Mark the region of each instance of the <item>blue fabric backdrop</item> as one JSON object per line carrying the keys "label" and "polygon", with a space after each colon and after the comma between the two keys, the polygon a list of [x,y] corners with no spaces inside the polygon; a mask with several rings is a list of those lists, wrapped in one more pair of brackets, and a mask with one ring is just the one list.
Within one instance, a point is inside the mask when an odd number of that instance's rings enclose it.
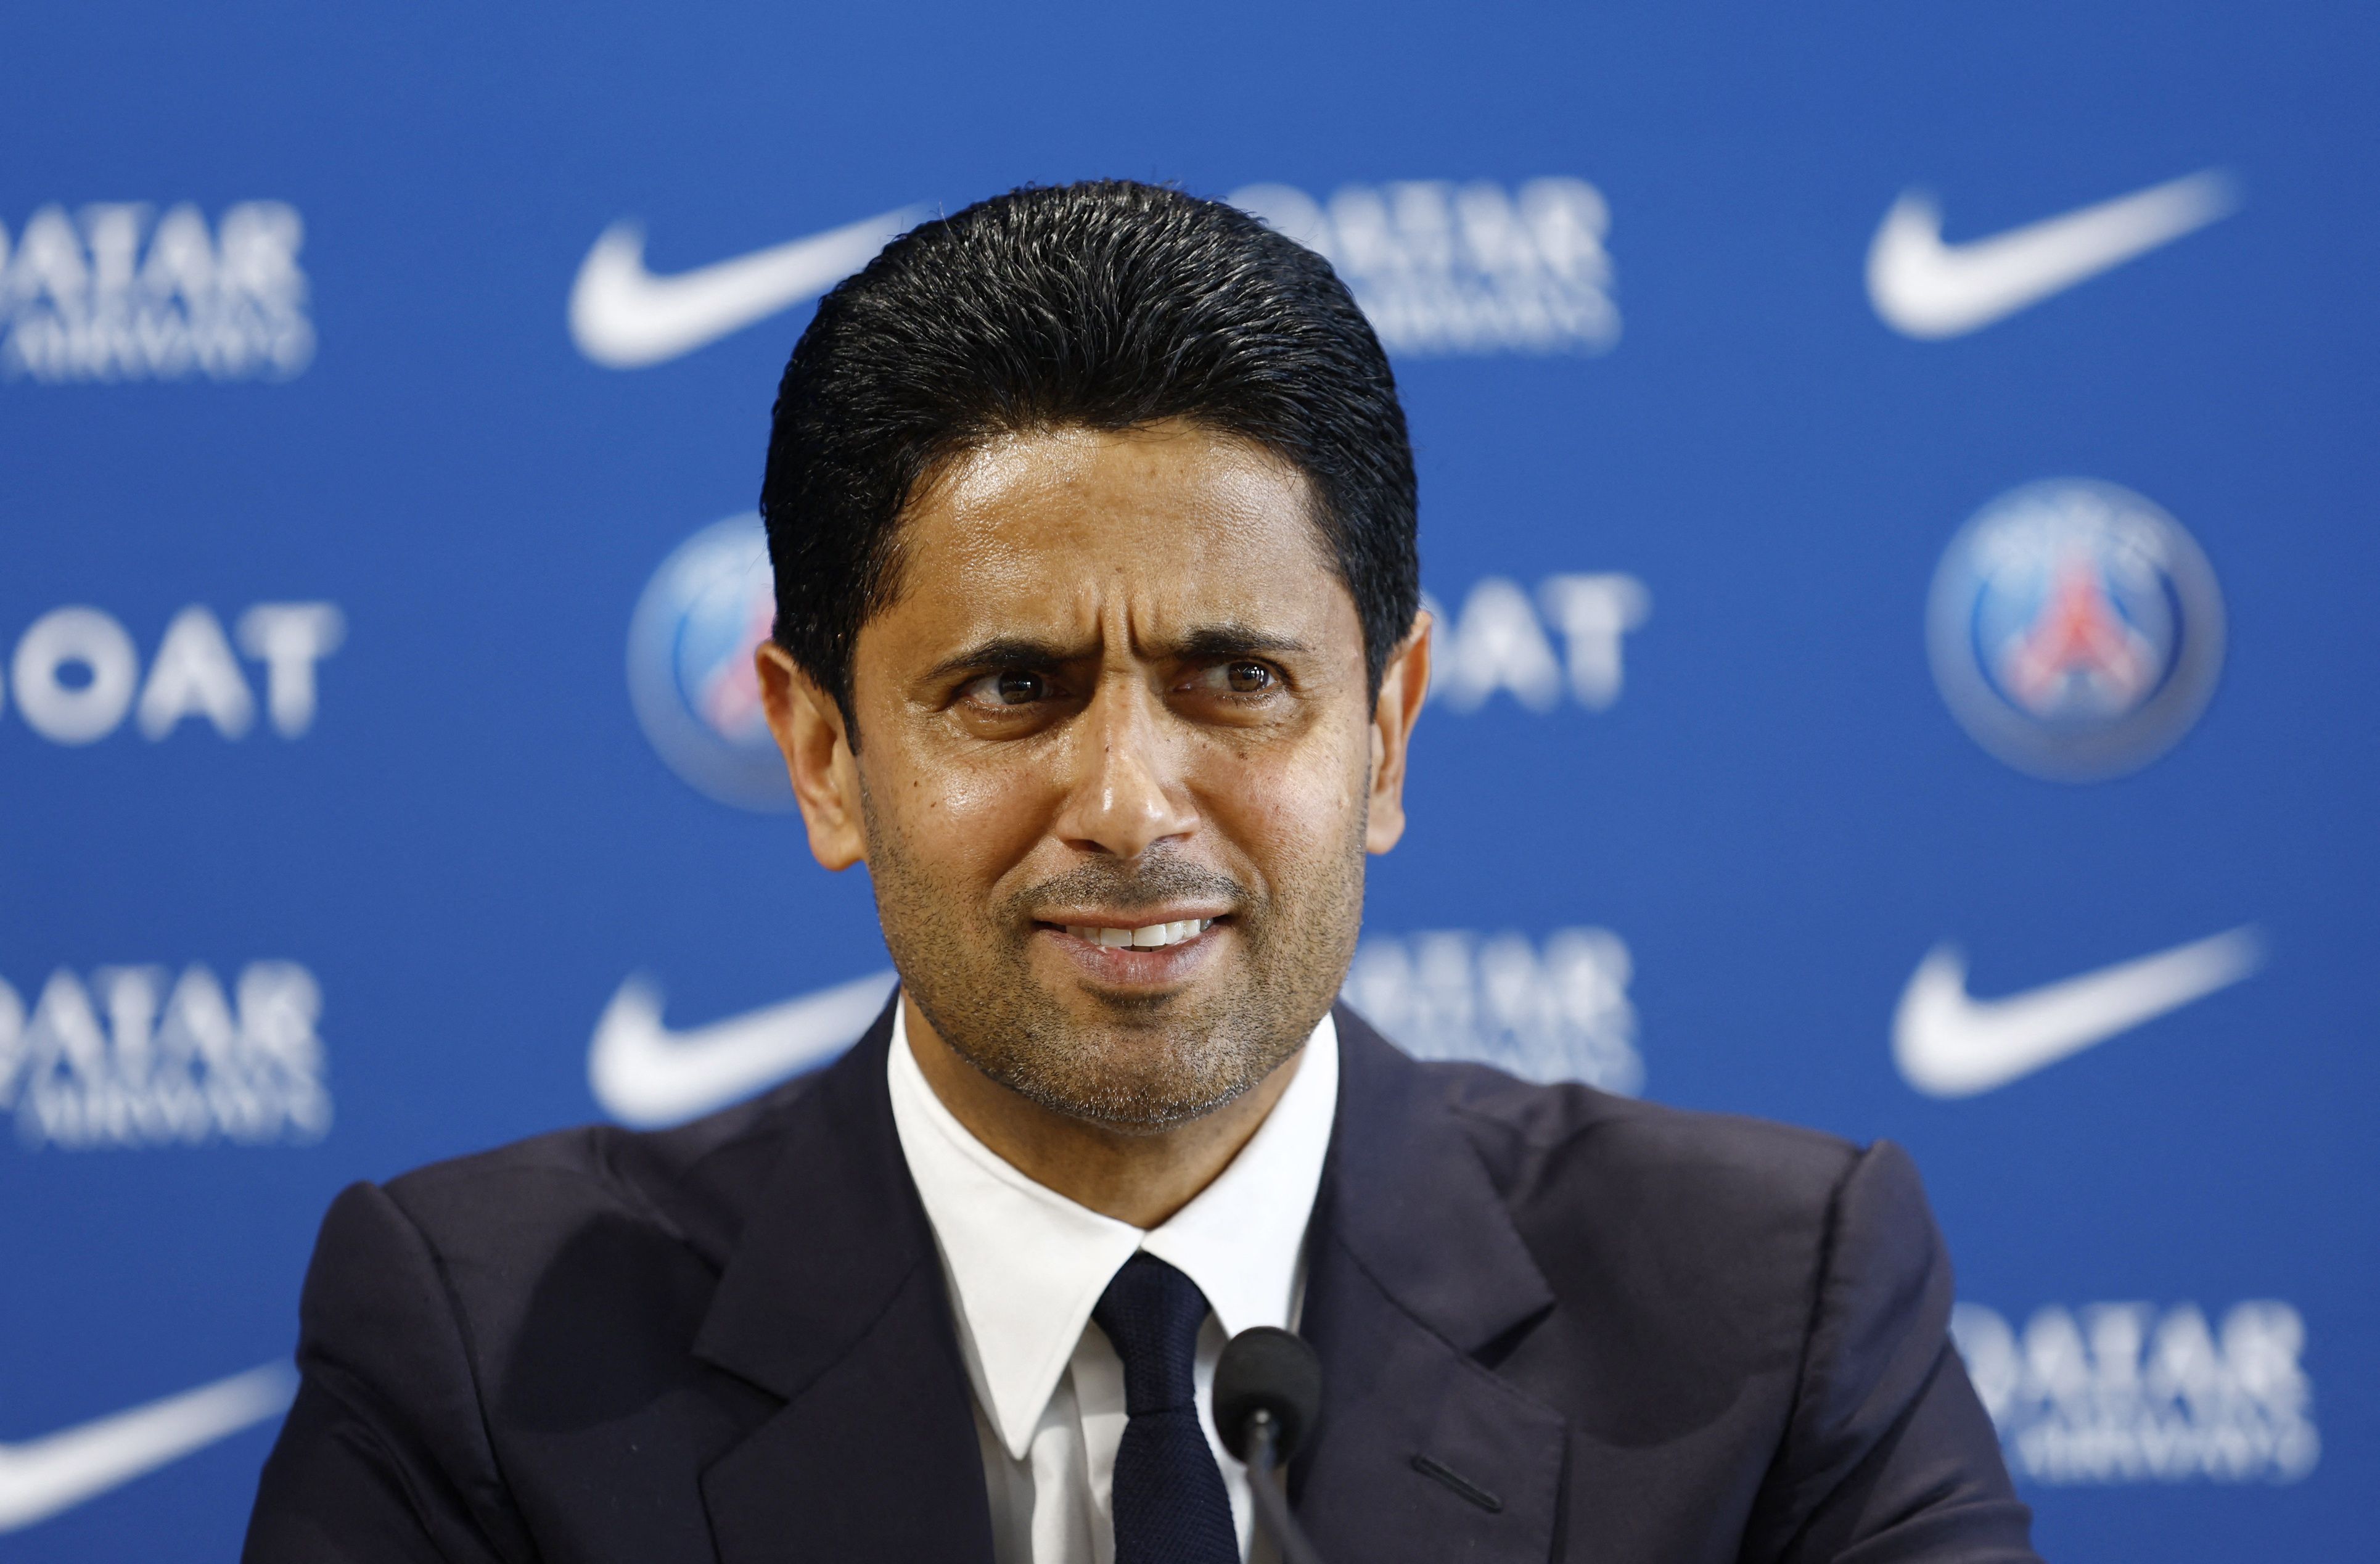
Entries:
{"label": "blue fabric backdrop", "polygon": [[816,293],[908,220],[1024,182],[1124,174],[1232,198],[1333,256],[1392,348],[1419,451],[1426,580],[1445,627],[1440,683],[1417,740],[1409,840],[1377,866],[1353,996],[1410,1046],[1912,1147],[1961,1265],[1960,1337],[2055,1558],[2348,1557],[2380,1460],[2380,1223],[2374,1218],[2374,637],[2375,22],[2363,7],[1809,5],[1198,6],[332,7],[21,5],[9,19],[0,231],[0,1556],[36,1559],[228,1558],[278,1411],[313,1224],[340,1185],[576,1120],[668,1121],[815,1061],[857,1029],[889,981],[864,879],[815,867],[757,736],[738,661],[761,618],[750,516],[773,380]]}

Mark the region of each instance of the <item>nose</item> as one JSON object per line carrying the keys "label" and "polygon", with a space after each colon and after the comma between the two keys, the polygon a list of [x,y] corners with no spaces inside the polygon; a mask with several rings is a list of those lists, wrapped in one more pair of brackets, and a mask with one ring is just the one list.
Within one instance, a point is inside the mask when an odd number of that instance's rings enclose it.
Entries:
{"label": "nose", "polygon": [[1081,741],[1075,751],[1078,775],[1054,824],[1058,836],[1075,849],[1132,859],[1157,843],[1188,836],[1199,820],[1179,772],[1180,758],[1168,739],[1164,716],[1144,679],[1128,677],[1104,678],[1078,721]]}

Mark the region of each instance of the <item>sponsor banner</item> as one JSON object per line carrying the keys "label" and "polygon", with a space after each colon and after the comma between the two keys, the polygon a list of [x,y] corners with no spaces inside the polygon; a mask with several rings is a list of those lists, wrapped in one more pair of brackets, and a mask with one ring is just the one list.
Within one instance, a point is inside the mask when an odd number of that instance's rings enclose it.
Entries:
{"label": "sponsor banner", "polygon": [[2253,926],[2243,926],[2156,952],[1984,1001],[1967,994],[1965,953],[1955,944],[1937,945],[1921,962],[1903,992],[1895,1014],[1892,1044],[1895,1061],[1908,1085],[1933,1097],[1958,1098],[1992,1091],[2252,976],[2265,959],[2265,937]]}
{"label": "sponsor banner", "polygon": [[306,229],[296,208],[278,201],[243,201],[210,218],[194,204],[115,201],[78,205],[46,204],[30,214],[13,238],[0,226],[0,377],[51,383],[78,381],[285,380],[303,373],[316,351],[307,275],[298,262]]}
{"label": "sponsor banner", "polygon": [[1642,1091],[1645,1069],[1637,1047],[1636,1014],[1627,991],[1634,971],[1629,949],[1620,937],[1605,928],[1558,928],[1537,941],[1517,932],[1427,931],[1398,935],[1367,935],[1358,945],[1342,996],[1386,1034],[1417,1057],[1484,1062],[1534,1081],[1576,1081],[1627,1095]]}
{"label": "sponsor banner", "polygon": [[306,967],[284,959],[248,963],[228,990],[207,965],[193,963],[177,974],[154,964],[100,967],[83,977],[61,968],[43,984],[29,1012],[17,989],[0,980],[0,1112],[13,1111],[18,1142],[26,1149],[112,1149],[232,1143],[250,1145],[311,1143],[329,1132],[334,1118],[323,1045],[316,1030],[322,1008],[320,985]]}
{"label": "sponsor banner", "polygon": [[1619,701],[1624,685],[1623,639],[1645,624],[1651,613],[1651,593],[1640,580],[1625,573],[1560,574],[1541,580],[1533,593],[1507,577],[1485,577],[1468,589],[1459,613],[1450,614],[1439,601],[1425,592],[1422,605],[1432,618],[1432,677],[1428,701],[1449,712],[1463,715],[1479,710],[1500,692],[1533,713],[1546,714],[1562,706],[1565,695],[1587,711],[1606,711]]}
{"label": "sponsor banner", "polygon": [[640,369],[679,358],[824,292],[869,261],[885,243],[929,214],[925,207],[910,207],[665,276],[656,276],[646,267],[644,228],[631,219],[614,223],[600,236],[581,263],[568,300],[568,324],[574,342],[589,360],[612,369]]}
{"label": "sponsor banner", "polygon": [[193,1454],[240,1431],[279,1415],[293,1399],[299,1375],[289,1362],[275,1362],[170,1396],[11,1444],[0,1444],[0,1534],[27,1528]]}
{"label": "sponsor banner", "polygon": [[2022,1479],[2058,1485],[2295,1483],[2313,1472],[2323,1451],[2303,1359],[2307,1331],[2299,1312],[2286,1301],[2251,1300],[2229,1306],[2216,1322],[2197,1303],[2107,1302],[2039,1307],[2018,1330],[1994,1308],[1964,1301],[1953,1311],[1952,1334],[1980,1396],[1999,1431],[2011,1470]]}
{"label": "sponsor banner", "polygon": [[889,970],[795,996],[749,1012],[674,1031],[664,1023],[662,991],[649,978],[631,978],[614,994],[598,1022],[588,1054],[587,1073],[590,1092],[606,1113],[619,1122],[643,1130],[674,1125],[721,1108],[832,1059],[856,1040],[883,1008],[897,979]]}
{"label": "sponsor banner", "polygon": [[2152,501],[2111,483],[2070,478],[2028,484],[1987,504],[1954,538],[1937,572],[1928,612],[1928,643],[1937,681],[1949,708],[1977,742],[2012,766],[2045,777],[2075,781],[2102,779],[2139,769],[2172,747],[2193,725],[2211,697],[2223,657],[2224,613],[2213,572],[2190,534]]}
{"label": "sponsor banner", "polygon": [[1871,242],[1867,268],[1868,296],[1880,319],[1902,335],[1926,341],[1962,336],[1996,323],[2196,230],[2236,210],[2240,200],[2234,179],[2224,170],[2211,169],[1983,238],[1945,244],[1941,211],[1933,194],[1921,189],[1906,190],[1892,205]]}
{"label": "sponsor banner", "polygon": [[767,725],[753,654],[771,632],[776,607],[765,531],[757,511],[717,521],[698,532],[664,559],[641,595],[631,618],[627,647],[627,686],[638,721],[658,754],[682,779],[721,802],[766,813],[790,811],[795,802],[783,758]]}
{"label": "sponsor banner", "polygon": [[[1018,183],[1122,173],[1229,198],[1330,260],[1390,348],[1414,439],[1435,643],[1405,842],[1372,873],[1347,997],[1413,1051],[1906,1146],[1976,1294],[1956,1327],[2051,1558],[2326,1556],[2357,1529],[2380,1441],[2349,1395],[2380,1372],[2380,1277],[2356,1193],[2380,1183],[2365,951],[2380,941],[2380,732],[2365,604],[2380,568],[2370,269],[2380,34],[2327,18],[2126,19],[2112,7],[1796,10],[1786,70],[1776,16],[1600,6],[1477,16],[1397,6],[1209,18],[1204,49],[1169,15],[1119,9],[1075,33],[945,8],[838,17],[824,70],[815,18],[751,9],[726,36],[589,11],[566,49],[530,14],[181,12],[18,7],[0,254],[0,1151],[18,1196],[0,1203],[0,1555],[31,1561],[234,1557],[287,1376],[294,1302],[324,1205],[337,1186],[571,1124],[674,1125],[819,1067],[850,1044],[892,986],[866,876],[811,861],[750,667],[773,610],[755,490],[772,384],[819,298],[918,221]],[[335,557],[334,578],[238,573],[261,541],[286,566]],[[2174,1211],[2206,1213],[2186,1277],[2171,1274]],[[358,1003],[351,971],[423,973]]]}
{"label": "sponsor banner", "polygon": [[[1548,176],[1511,188],[1489,181],[1413,180],[1341,186],[1322,201],[1281,183],[1245,186],[1226,198],[1332,261],[1390,352],[1413,356],[1608,352],[1621,337],[1614,268],[1605,242],[1610,228],[1609,206],[1596,187],[1579,178]],[[590,361],[613,369],[645,368],[683,356],[820,294],[866,263],[889,240],[934,212],[919,204],[683,271],[657,275],[646,265],[643,225],[625,218],[605,228],[584,257],[569,293],[567,321],[574,343]]]}
{"label": "sponsor banner", "polygon": [[[298,738],[312,727],[318,709],[318,668],[345,641],[345,618],[334,604],[312,603],[256,604],[238,616],[229,635],[216,613],[203,605],[190,605],[173,617],[145,666],[131,634],[117,617],[88,605],[64,606],[41,615],[18,637],[0,691],[0,706],[11,696],[15,714],[28,729],[55,744],[79,747],[107,739],[127,724],[151,741],[165,740],[193,720],[228,739],[243,739],[257,727],[259,716],[282,738]],[[257,666],[253,676],[234,653],[234,641]]]}
{"label": "sponsor banner", "polygon": [[1621,336],[1614,269],[1605,244],[1611,226],[1609,205],[1595,186],[1575,177],[1532,178],[1513,189],[1490,181],[1401,180],[1381,185],[1344,184],[1320,201],[1292,185],[1258,184],[1240,188],[1225,199],[1328,258],[1353,292],[1389,352],[1412,356],[1609,351]]}

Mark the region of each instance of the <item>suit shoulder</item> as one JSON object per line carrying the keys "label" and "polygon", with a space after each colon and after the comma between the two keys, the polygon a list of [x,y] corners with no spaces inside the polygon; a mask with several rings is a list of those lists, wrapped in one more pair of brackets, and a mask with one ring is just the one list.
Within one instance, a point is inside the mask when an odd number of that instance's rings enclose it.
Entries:
{"label": "suit shoulder", "polygon": [[[1791,1373],[1803,1356],[1829,1272],[1871,1166],[1888,1175],[1906,1164],[1888,1145],[1865,1152],[1835,1136],[1763,1120],[1684,1110],[1621,1098],[1580,1085],[1536,1086],[1483,1073],[1451,1084],[1450,1107],[1498,1187],[1517,1230],[1559,1301],[1661,1361],[1705,1363],[1727,1375]],[[1898,1224],[1880,1242],[1857,1244],[1858,1254],[1902,1250]]]}
{"label": "suit shoulder", "polygon": [[1432,1066],[1446,1076],[1447,1101],[1510,1200],[1537,1201],[1592,1191],[1600,1197],[1649,1197],[1665,1209],[1691,1208],[1706,1219],[1734,1214],[1749,1219],[1821,1218],[1863,1155],[1861,1147],[1829,1133],[1754,1118],[1682,1109],[1614,1095],[1579,1083],[1536,1084],[1476,1066]]}
{"label": "suit shoulder", "polygon": [[385,1194],[442,1254],[461,1250],[537,1251],[594,1222],[620,1222],[654,1230],[718,1260],[732,1247],[780,1146],[775,1132],[785,1113],[808,1093],[812,1078],[803,1078],[749,1102],[667,1130],[637,1131],[603,1124],[556,1130],[411,1170],[385,1182]]}

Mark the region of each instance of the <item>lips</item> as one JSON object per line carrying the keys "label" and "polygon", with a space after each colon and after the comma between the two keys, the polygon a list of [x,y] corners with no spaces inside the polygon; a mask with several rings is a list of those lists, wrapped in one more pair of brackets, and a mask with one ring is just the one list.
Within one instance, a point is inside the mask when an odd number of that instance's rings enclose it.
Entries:
{"label": "lips", "polygon": [[1206,970],[1220,949],[1227,917],[1217,915],[1158,920],[1128,926],[1120,922],[1040,921],[1038,933],[1096,988],[1158,992],[1174,988]]}

